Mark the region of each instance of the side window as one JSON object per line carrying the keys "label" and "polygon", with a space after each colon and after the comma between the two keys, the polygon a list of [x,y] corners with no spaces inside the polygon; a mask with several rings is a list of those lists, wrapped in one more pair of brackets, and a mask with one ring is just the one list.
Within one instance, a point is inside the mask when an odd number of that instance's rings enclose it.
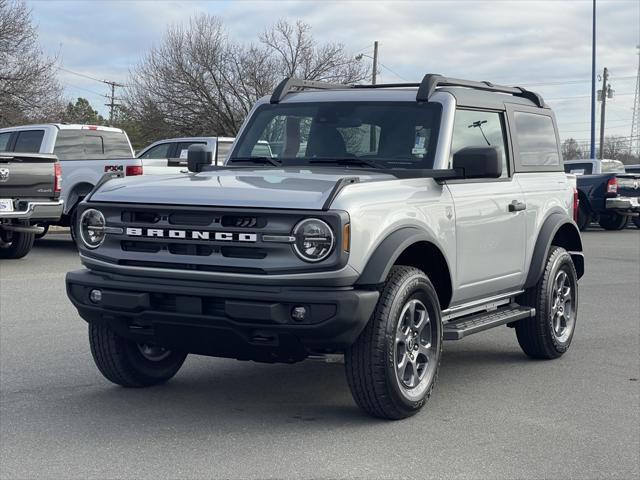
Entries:
{"label": "side window", "polygon": [[38,153],[44,136],[44,130],[30,130],[26,131],[22,131],[18,132],[16,142],[13,151],[17,152],[28,153]]}
{"label": "side window", "polygon": [[12,134],[11,132],[7,132],[3,133],[0,133],[0,152],[5,151],[7,151],[10,138]]}
{"label": "side window", "polygon": [[186,162],[187,158],[188,150],[191,145],[206,145],[206,143],[204,142],[183,142],[177,144],[177,148],[175,154],[176,157]]}
{"label": "side window", "polygon": [[502,161],[502,173],[501,178],[505,178],[509,176],[503,114],[496,112],[492,112],[465,110],[460,109],[456,111],[454,123],[451,152],[452,156],[459,150],[466,147],[470,147],[493,146],[497,147]]}
{"label": "side window", "polygon": [[170,148],[172,144],[170,143],[163,143],[151,148],[144,153],[140,158],[145,159],[164,159],[168,158]]}
{"label": "side window", "polygon": [[560,160],[556,136],[552,118],[545,115],[521,112],[514,112],[516,137],[515,141],[518,149],[519,157],[519,163],[523,166],[531,166],[535,167],[544,166],[560,166]]}
{"label": "side window", "polygon": [[[216,151],[216,158],[214,159],[214,163],[219,165],[223,164],[234,142],[222,141],[218,141]],[[260,155],[256,149],[258,145],[255,146],[252,152],[252,156],[271,156],[269,155]]]}

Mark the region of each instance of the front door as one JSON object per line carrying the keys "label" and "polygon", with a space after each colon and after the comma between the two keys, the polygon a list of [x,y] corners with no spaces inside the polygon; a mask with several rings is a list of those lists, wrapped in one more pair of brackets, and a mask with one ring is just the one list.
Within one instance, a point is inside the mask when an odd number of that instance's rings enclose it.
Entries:
{"label": "front door", "polygon": [[[458,109],[456,113],[452,144],[452,154],[464,147],[497,146],[501,153],[503,165],[502,177],[498,179],[476,179],[448,181],[447,185],[452,195],[455,210],[457,251],[456,268],[456,281],[454,303],[461,303],[514,290],[522,285],[524,277],[526,235],[524,195],[519,185],[512,177],[509,166],[504,114],[500,112]],[[515,202],[518,207],[509,206]]]}

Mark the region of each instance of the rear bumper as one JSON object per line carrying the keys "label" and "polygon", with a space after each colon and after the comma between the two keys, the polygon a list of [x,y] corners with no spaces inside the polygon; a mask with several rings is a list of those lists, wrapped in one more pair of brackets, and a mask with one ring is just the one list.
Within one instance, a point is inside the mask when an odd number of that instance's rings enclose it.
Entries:
{"label": "rear bumper", "polygon": [[[376,290],[358,290],[351,288],[281,287],[145,278],[97,272],[84,269],[68,273],[66,278],[67,294],[82,317],[89,322],[105,322],[119,334],[136,341],[152,341],[167,347],[205,355],[273,362],[278,361],[289,362],[301,360],[313,352],[333,352],[342,350],[354,342],[365,326],[374,310],[379,294]],[[292,319],[291,312],[295,306],[303,306],[307,312],[306,319],[297,321]],[[96,304],[88,298],[92,289],[101,289],[102,301]]]}
{"label": "rear bumper", "polygon": [[606,201],[605,207],[607,211],[611,211],[615,210],[617,213],[624,214],[628,214],[632,215],[640,212],[640,202],[638,197],[618,197],[614,198],[607,198]]}
{"label": "rear bumper", "polygon": [[25,208],[11,212],[4,212],[0,213],[0,219],[33,220],[57,220],[62,216],[64,200],[58,200],[56,201],[43,202],[33,201],[28,201]]}

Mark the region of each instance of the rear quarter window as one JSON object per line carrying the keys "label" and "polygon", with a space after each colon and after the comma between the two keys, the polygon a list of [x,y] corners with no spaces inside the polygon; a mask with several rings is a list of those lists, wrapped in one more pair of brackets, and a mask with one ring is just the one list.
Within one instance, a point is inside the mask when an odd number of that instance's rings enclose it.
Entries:
{"label": "rear quarter window", "polygon": [[6,132],[4,133],[0,133],[0,151],[7,151],[9,142],[11,136],[11,132]]}
{"label": "rear quarter window", "polygon": [[539,167],[550,167],[549,170],[557,170],[560,165],[560,156],[558,147],[556,134],[552,117],[546,115],[515,111],[513,115],[515,123],[515,142],[518,152],[518,163],[524,167],[538,167],[537,170],[543,170],[547,169]]}

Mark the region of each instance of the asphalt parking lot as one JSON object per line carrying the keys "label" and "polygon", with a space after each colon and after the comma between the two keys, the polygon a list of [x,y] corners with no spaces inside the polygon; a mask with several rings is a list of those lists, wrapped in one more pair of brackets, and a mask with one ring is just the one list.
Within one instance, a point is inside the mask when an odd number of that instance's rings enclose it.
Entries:
{"label": "asphalt parking lot", "polygon": [[431,401],[419,415],[401,422],[383,422],[363,416],[353,403],[340,365],[309,361],[294,365],[270,365],[190,356],[178,376],[166,385],[143,390],[129,390],[113,386],[102,378],[91,360],[85,325],[65,296],[64,273],[80,265],[67,234],[48,235],[25,259],[0,264],[0,478],[411,478],[637,478],[640,473],[640,229],[611,232],[594,229],[584,234],[588,272],[581,282],[578,326],[570,352],[557,361],[533,361],[522,355],[513,330],[504,327],[446,344],[439,381]]}

